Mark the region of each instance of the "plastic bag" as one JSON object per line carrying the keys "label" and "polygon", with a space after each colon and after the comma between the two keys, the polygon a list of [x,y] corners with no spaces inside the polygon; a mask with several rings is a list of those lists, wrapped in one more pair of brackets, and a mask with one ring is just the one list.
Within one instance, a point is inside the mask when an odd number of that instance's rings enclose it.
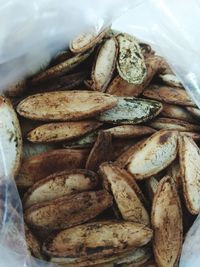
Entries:
{"label": "plastic bag", "polygon": [[[5,1],[1,0],[0,11],[1,28],[0,43],[0,68],[1,88],[5,88],[9,84],[23,76],[28,75],[47,65],[52,55],[61,48],[65,47],[70,38],[77,34],[91,27],[95,27],[97,31],[105,25],[109,25],[116,18],[127,10],[130,5],[136,7],[125,14],[113,24],[113,28],[131,33],[144,40],[151,43],[168,61],[196,103],[200,106],[200,86],[199,73],[200,55],[198,45],[200,36],[197,27],[199,20],[199,15],[200,5],[198,0],[189,1],[184,3],[180,0],[175,1],[171,0],[145,1],[116,1],[94,1],[86,0],[82,6],[80,1],[68,1],[56,2],[52,0],[36,1],[15,0]],[[1,178],[0,192],[1,198],[1,221],[0,244],[0,267],[16,266],[35,267],[55,266],[41,261],[35,260],[29,256],[24,239],[24,233],[21,202],[14,182],[12,177],[6,177],[7,171],[6,163],[4,166],[4,172]],[[184,246],[180,266],[198,266],[199,244],[198,246],[199,219],[198,219],[189,233]],[[4,157],[3,146],[0,139],[0,153],[2,160]],[[65,27],[70,24],[74,27]],[[16,18],[11,21],[11,17]],[[16,66],[21,66],[21,68],[16,68]],[[9,72],[9,76],[4,74]],[[194,250],[194,241],[196,246]],[[188,17],[185,13],[189,13]]]}

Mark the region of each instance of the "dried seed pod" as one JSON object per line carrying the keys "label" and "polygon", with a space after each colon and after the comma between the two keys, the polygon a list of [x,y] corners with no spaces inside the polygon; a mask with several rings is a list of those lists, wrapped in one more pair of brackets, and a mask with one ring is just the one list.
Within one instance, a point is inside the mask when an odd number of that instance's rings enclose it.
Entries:
{"label": "dried seed pod", "polygon": [[182,120],[193,123],[197,122],[195,120],[187,110],[183,107],[176,105],[169,104],[163,103],[163,109],[161,113],[161,116],[169,118],[177,119]]}
{"label": "dried seed pod", "polygon": [[96,121],[92,120],[87,120],[85,121],[75,122],[71,122],[51,123],[42,125],[34,129],[30,132],[28,133],[27,138],[30,141],[36,143],[43,143],[56,142],[75,139],[80,137],[99,128],[102,124]]}
{"label": "dried seed pod", "polygon": [[109,257],[109,256],[128,251],[144,245],[150,241],[152,237],[152,231],[148,228],[141,224],[137,224],[132,222],[108,221],[100,221],[85,224],[68,229],[62,231],[55,235],[51,237],[44,243],[43,248],[44,253],[51,257],[51,261],[64,264],[69,263],[77,263],[82,262],[85,260],[95,260],[106,256]]}
{"label": "dried seed pod", "polygon": [[112,137],[117,138],[130,138],[139,137],[152,134],[156,131],[153,128],[145,126],[131,125],[119,125],[121,126],[117,126],[103,131],[106,132],[108,132],[112,134]]}
{"label": "dried seed pod", "polygon": [[36,182],[56,172],[63,171],[67,169],[71,169],[82,168],[86,161],[89,151],[86,149],[57,149],[51,151],[45,152],[31,157],[23,162],[19,173],[16,178],[16,182],[18,187],[27,188],[31,186]]}
{"label": "dried seed pod", "polygon": [[95,62],[93,65],[92,74],[92,89],[98,91],[102,91],[103,93],[106,89],[112,77],[115,68],[117,56],[118,54],[118,44],[115,38],[113,37],[114,38],[107,39],[104,43],[100,48],[97,55]]}
{"label": "dried seed pod", "polygon": [[10,101],[4,97],[0,95],[0,136],[1,150],[4,154],[0,156],[0,177],[5,176],[3,175],[14,177],[17,175],[20,166],[22,154],[22,139],[20,127],[18,119],[16,114]]}
{"label": "dried seed pod", "polygon": [[200,188],[200,179],[199,175],[200,169],[200,152],[198,147],[192,139],[186,136],[181,136],[179,139],[179,155],[181,174],[183,190],[184,197],[186,205],[188,209],[191,214],[199,214],[200,210],[200,198],[199,194]]}
{"label": "dried seed pod", "polygon": [[104,210],[112,205],[112,196],[102,189],[101,191],[91,191],[74,194],[67,196],[48,201],[38,204],[36,204],[29,208],[25,210],[24,218],[27,224],[37,229],[51,230],[55,230],[68,228],[77,225],[81,224],[93,218],[94,218]]}
{"label": "dried seed pod", "polygon": [[153,247],[155,259],[158,266],[163,267],[173,267],[177,266],[181,251],[183,239],[182,228],[182,213],[179,198],[177,193],[176,188],[170,176],[166,176],[159,182],[158,189],[155,195],[153,202],[151,218],[152,222],[152,226],[154,230]]}
{"label": "dried seed pod", "polygon": [[174,87],[165,86],[151,85],[143,92],[143,96],[152,99],[165,102],[171,104],[196,107],[196,105],[188,95],[186,91],[180,88]]}
{"label": "dried seed pod", "polygon": [[26,98],[18,104],[17,110],[20,115],[30,119],[36,120],[47,121],[54,121],[58,120],[63,121],[74,120],[76,121],[82,119],[93,117],[104,111],[109,109],[115,106],[117,102],[117,98],[110,95],[99,92],[85,91],[75,90],[77,91],[61,91],[45,93],[38,94],[30,96]]}
{"label": "dried seed pod", "polygon": [[63,147],[66,148],[85,148],[90,147],[96,142],[98,134],[98,130],[96,131],[95,131],[91,133],[87,134],[80,138],[76,140],[72,141],[70,141],[63,143]]}
{"label": "dried seed pod", "polygon": [[31,84],[34,85],[39,84],[37,83],[42,83],[48,80],[58,77],[67,73],[73,69],[84,61],[90,56],[93,51],[94,50],[91,50],[83,54],[78,54],[60,63],[45,70],[34,76],[32,80],[31,79]]}
{"label": "dried seed pod", "polygon": [[105,133],[107,132],[100,131],[98,135],[97,139],[88,157],[85,168],[91,170],[97,170],[100,164],[106,161],[109,161],[112,157],[112,137],[110,133]]}
{"label": "dried seed pod", "polygon": [[185,108],[189,111],[187,112],[190,112],[193,117],[198,120],[200,120],[200,110],[197,108],[191,107],[187,107]]}
{"label": "dried seed pod", "polygon": [[97,118],[100,121],[108,123],[117,124],[136,124],[144,122],[153,118],[158,115],[161,111],[162,109],[162,105],[160,102],[149,100],[136,98],[128,97],[118,97],[118,101],[116,106],[115,107],[100,114]]}
{"label": "dried seed pod", "polygon": [[159,77],[165,84],[174,87],[172,86],[178,87],[182,87],[182,83],[181,82],[177,76],[173,74],[160,74]]}
{"label": "dried seed pod", "polygon": [[114,198],[122,217],[126,221],[130,221],[138,223],[141,223],[148,226],[150,222],[148,213],[143,203],[144,198],[138,186],[134,180],[131,175],[124,170],[112,164],[105,163],[100,166],[100,172],[103,177],[104,181],[103,182],[105,189],[111,192]]}
{"label": "dried seed pod", "polygon": [[119,45],[119,54],[117,62],[117,67],[119,74],[122,78],[130,83],[137,84],[141,84],[144,80],[147,72],[145,62],[139,45],[136,39],[128,34],[122,33],[116,37]]}
{"label": "dried seed pod", "polygon": [[142,143],[138,146],[136,148],[129,159],[128,168],[129,172],[133,175],[134,178],[139,179],[144,179],[156,174],[165,168],[176,158],[178,146],[177,143],[178,135],[178,131],[172,131],[162,130],[157,132],[147,139]]}
{"label": "dried seed pod", "polygon": [[46,201],[51,200],[74,193],[86,191],[93,189],[97,186],[98,182],[98,178],[96,174],[90,171],[85,170],[81,169],[77,169],[75,170],[68,170],[60,172],[57,172],[37,182],[31,187],[29,189],[24,196],[23,200],[23,204],[24,208],[28,208],[33,205]]}
{"label": "dried seed pod", "polygon": [[101,41],[106,34],[109,28],[107,28],[100,32],[93,31],[81,34],[75,38],[75,39],[71,41],[70,46],[70,50],[74,53],[82,53],[90,49],[95,46],[95,45]]}
{"label": "dried seed pod", "polygon": [[196,124],[192,124],[188,122],[181,120],[169,118],[157,118],[147,124],[153,128],[160,130],[161,129],[175,130],[180,131],[186,131],[190,132],[194,131],[195,132],[199,132],[200,130],[200,126]]}
{"label": "dried seed pod", "polygon": [[43,257],[41,253],[40,243],[39,242],[36,237],[35,237],[31,231],[27,226],[26,224],[24,225],[25,229],[25,234],[27,246],[30,253],[32,255],[37,258],[42,259],[43,259]]}

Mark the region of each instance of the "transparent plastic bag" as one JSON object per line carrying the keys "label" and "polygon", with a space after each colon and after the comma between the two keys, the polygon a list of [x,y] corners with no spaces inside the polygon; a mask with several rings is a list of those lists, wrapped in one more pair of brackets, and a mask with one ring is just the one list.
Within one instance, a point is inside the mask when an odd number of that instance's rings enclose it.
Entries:
{"label": "transparent plastic bag", "polygon": [[[152,44],[160,54],[165,57],[195,102],[200,108],[200,51],[198,46],[200,39],[198,31],[200,4],[198,0],[184,1],[162,0],[106,1],[94,1],[88,0],[81,4],[82,1],[67,1],[57,2],[52,0],[35,1],[15,0],[5,1],[1,0],[0,11],[1,30],[0,41],[0,70],[1,88],[3,89],[11,83],[18,79],[33,73],[47,64],[53,54],[65,46],[69,40],[78,33],[92,27],[98,30],[114,21],[113,28],[133,34],[137,37]],[[13,178],[7,176],[6,164],[1,178],[0,191],[1,199],[0,266],[31,267],[55,266],[53,264],[33,259],[28,253],[24,237],[24,229],[21,202]],[[199,236],[200,227],[198,218],[187,236],[183,249],[180,266],[199,266]],[[3,159],[4,152],[0,139],[0,154]],[[119,15],[123,15],[119,19],[115,20]],[[65,25],[74,25],[69,28]],[[133,7],[126,13],[130,6]]]}

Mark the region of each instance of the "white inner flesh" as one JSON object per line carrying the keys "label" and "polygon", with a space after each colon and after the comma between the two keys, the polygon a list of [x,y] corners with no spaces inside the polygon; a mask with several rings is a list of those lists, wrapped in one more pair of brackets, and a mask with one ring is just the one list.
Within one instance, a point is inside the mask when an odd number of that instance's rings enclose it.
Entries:
{"label": "white inner flesh", "polygon": [[112,71],[115,59],[116,49],[116,44],[114,40],[115,39],[109,39],[109,40],[105,42],[100,51],[96,63],[94,75],[95,75],[95,80],[100,87],[107,83],[107,82],[110,78]]}
{"label": "white inner flesh", "polygon": [[15,126],[13,120],[13,115],[8,108],[3,105],[0,111],[0,163],[0,177],[3,176],[12,176],[16,161],[17,156],[16,137],[16,133]]}

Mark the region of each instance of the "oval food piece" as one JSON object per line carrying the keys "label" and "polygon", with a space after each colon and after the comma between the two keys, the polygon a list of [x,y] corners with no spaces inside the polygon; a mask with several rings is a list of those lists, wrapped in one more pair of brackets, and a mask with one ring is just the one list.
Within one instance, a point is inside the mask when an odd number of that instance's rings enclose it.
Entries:
{"label": "oval food piece", "polygon": [[188,210],[191,214],[199,214],[200,212],[200,197],[199,193],[200,189],[200,175],[199,177],[200,169],[200,152],[199,148],[196,144],[192,139],[192,138],[185,136],[181,136],[179,139],[179,157],[181,173],[182,183],[185,202]]}
{"label": "oval food piece", "polygon": [[178,195],[174,184],[171,177],[165,176],[159,183],[158,188],[153,201],[152,211],[151,218],[152,222],[152,226],[154,230],[153,247],[155,259],[159,267],[173,267],[177,266],[181,251],[183,239],[182,226],[182,214],[181,207]]}
{"label": "oval food piece", "polygon": [[0,177],[7,176],[16,177],[17,173],[18,173],[21,161],[22,153],[22,139],[20,127],[18,119],[16,114],[10,101],[4,97],[0,95],[0,143],[1,147],[0,149],[1,153],[0,160]]}
{"label": "oval food piece", "polygon": [[162,108],[162,104],[159,102],[150,100],[142,99],[131,97],[118,97],[118,101],[116,106],[115,107],[100,114],[97,118],[100,121],[108,123],[117,124],[136,124],[144,122],[153,118],[159,114],[161,112]]}
{"label": "oval food piece", "polygon": [[55,262],[72,263],[76,263],[84,261],[85,259],[89,260],[100,258],[117,254],[123,252],[130,251],[130,249],[135,249],[136,247],[140,247],[146,244],[151,240],[152,236],[152,230],[144,226],[144,225],[131,222],[113,221],[99,221],[85,224],[68,229],[62,231],[55,235],[51,237],[44,243],[43,248],[44,253],[51,257],[51,261]]}
{"label": "oval food piece", "polygon": [[150,83],[153,78],[159,70],[160,68],[161,62],[160,57],[156,56],[146,58],[145,62],[147,69],[147,73],[145,77],[143,82],[140,84],[134,84],[130,83],[123,79],[120,76],[116,76],[111,83],[106,92],[113,95],[120,96],[134,96],[136,97],[140,95]]}
{"label": "oval food piece", "polygon": [[186,121],[176,119],[168,118],[163,118],[159,117],[161,118],[157,118],[152,121],[148,122],[148,125],[152,127],[153,128],[160,130],[161,129],[175,130],[180,131],[197,132],[199,132],[200,130],[200,126],[196,124],[192,124]]}
{"label": "oval food piece", "polygon": [[80,169],[75,170],[68,170],[61,172],[57,172],[37,182],[28,190],[24,196],[23,201],[23,207],[28,208],[33,205],[40,203],[44,201],[52,200],[57,198],[75,193],[86,191],[93,189],[97,186],[98,182],[98,178],[96,174],[91,171]]}
{"label": "oval food piece", "polygon": [[175,74],[160,74],[159,77],[166,85],[178,87],[182,87],[181,81],[179,79]]}
{"label": "oval food piece", "polygon": [[178,131],[172,131],[162,130],[157,132],[148,138],[142,143],[138,146],[136,148],[129,159],[129,162],[127,167],[129,171],[135,179],[144,179],[156,174],[165,168],[176,158],[178,146],[177,144],[178,136]]}
{"label": "oval food piece", "polygon": [[184,107],[176,105],[169,104],[163,103],[163,109],[161,113],[161,116],[169,118],[177,119],[182,120],[193,123],[195,123],[195,120],[189,112]]}
{"label": "oval food piece", "polygon": [[196,107],[196,105],[189,96],[186,91],[180,88],[165,86],[151,85],[143,92],[143,96],[144,96],[148,98],[160,101],[163,101],[170,104],[175,104],[185,106],[189,106]]}
{"label": "oval food piece", "polygon": [[98,134],[98,130],[96,131],[95,131],[91,133],[87,134],[80,138],[76,140],[72,141],[70,141],[63,143],[63,147],[66,148],[85,148],[90,147],[96,142]]}
{"label": "oval food piece", "polygon": [[103,131],[106,132],[108,132],[112,134],[112,137],[117,138],[131,138],[143,136],[152,134],[156,131],[153,128],[145,126],[131,125],[119,125],[121,126],[117,126]]}
{"label": "oval food piece", "polygon": [[130,83],[137,84],[141,84],[144,80],[147,72],[144,58],[141,51],[140,47],[137,41],[134,37],[129,35],[125,33],[122,33],[116,36],[119,46],[119,54],[117,62],[117,68],[120,76],[125,80]]}
{"label": "oval food piece", "polygon": [[60,265],[63,267],[89,267],[87,266],[100,267],[142,267],[144,263],[146,263],[152,256],[152,254],[149,247],[147,246],[143,246],[145,247],[141,247],[134,249],[133,249],[129,252],[121,253],[110,256],[104,256],[104,257],[91,260],[86,260],[82,262],[72,264]]}
{"label": "oval food piece", "polygon": [[106,190],[109,190],[112,194],[123,219],[126,221],[130,221],[143,224],[148,226],[150,222],[148,213],[143,203],[143,199],[142,193],[132,176],[124,170],[112,164],[108,163],[105,163],[100,166],[100,172],[104,179],[103,183]]}
{"label": "oval food piece", "polygon": [[92,120],[85,120],[87,121],[73,122],[62,122],[45,124],[38,127],[34,129],[30,132],[28,133],[27,138],[30,141],[36,143],[41,143],[56,142],[75,139],[80,137],[99,128],[102,124],[96,121]]}
{"label": "oval food piece", "polygon": [[100,48],[96,57],[96,59],[93,65],[92,74],[92,89],[98,91],[102,91],[103,93],[106,89],[112,77],[115,68],[118,51],[118,45],[116,40],[113,36],[113,38],[107,39]]}
{"label": "oval food piece", "polygon": [[93,51],[93,49],[83,54],[78,54],[62,62],[43,71],[36,75],[32,78],[31,83],[33,85],[35,85],[39,83],[42,83],[48,80],[58,77],[67,73],[73,69],[84,61],[90,56]]}
{"label": "oval food piece", "polygon": [[103,39],[103,38],[106,34],[108,30],[108,28],[107,28],[100,32],[97,32],[96,29],[90,32],[87,32],[79,35],[71,41],[70,46],[70,50],[74,53],[82,53],[88,50],[93,47]]}
{"label": "oval food piece", "polygon": [[190,107],[186,107],[187,111],[191,113],[191,114],[195,119],[200,120],[200,110],[198,108]]}
{"label": "oval food piece", "polygon": [[58,120],[63,121],[73,120],[76,121],[82,119],[93,117],[104,111],[109,109],[113,107],[117,104],[117,98],[113,96],[99,92],[89,91],[73,90],[75,91],[65,91],[49,92],[33,95],[26,98],[20,102],[17,108],[18,113],[22,116],[31,119],[35,120],[48,121],[54,121]]}
{"label": "oval food piece", "polygon": [[112,159],[112,137],[110,133],[107,133],[103,131],[100,131],[98,135],[97,139],[92,149],[91,150],[86,163],[85,168],[91,170],[98,170],[100,164],[104,162],[108,161]]}
{"label": "oval food piece", "polygon": [[36,237],[35,237],[31,231],[27,226],[26,224],[24,225],[26,241],[28,249],[29,250],[31,255],[37,258],[42,259],[43,257],[41,253],[41,249],[40,244]]}
{"label": "oval food piece", "polygon": [[67,169],[73,169],[85,167],[84,166],[89,153],[88,149],[56,149],[51,151],[46,152],[33,156],[24,161],[20,169],[18,176],[16,178],[16,182],[18,187],[27,188],[31,186],[36,182],[42,179],[47,177],[47,176],[56,172],[63,171]]}
{"label": "oval food piece", "polygon": [[37,229],[51,230],[55,230],[68,228],[77,225],[81,224],[93,218],[94,218],[104,210],[112,205],[112,196],[102,189],[101,191],[91,191],[74,194],[67,196],[44,202],[33,206],[25,210],[24,218],[27,224]]}

